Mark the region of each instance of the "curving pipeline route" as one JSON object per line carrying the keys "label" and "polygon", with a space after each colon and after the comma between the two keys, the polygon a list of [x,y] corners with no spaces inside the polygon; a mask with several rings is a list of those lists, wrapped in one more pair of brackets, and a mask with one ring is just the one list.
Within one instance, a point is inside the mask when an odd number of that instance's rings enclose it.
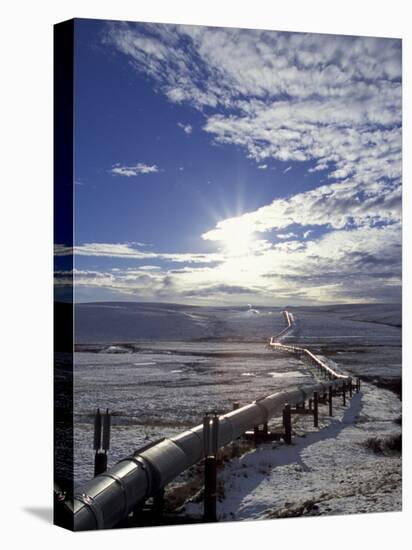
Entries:
{"label": "curving pipeline route", "polygon": [[298,356],[302,360],[306,360],[313,366],[317,367],[320,374],[321,374],[326,378],[332,380],[345,380],[349,381],[351,377],[337,372],[306,348],[303,348],[295,346],[282,344],[279,340],[292,331],[295,327],[294,315],[286,310],[283,313],[287,326],[279,333],[270,339],[269,346],[275,351],[286,351]]}
{"label": "curving pipeline route", "polygon": [[[67,527],[77,530],[100,529],[114,527],[127,517],[129,513],[138,507],[191,466],[203,459],[205,453],[204,436],[204,426],[201,424],[177,436],[163,439],[135,452],[132,456],[126,457],[107,471],[99,475],[84,485],[74,497],[72,502],[65,503],[73,519],[72,525]],[[269,345],[274,351],[284,351],[296,355],[318,369],[326,381],[317,383],[293,390],[286,390],[268,395],[238,409],[219,416],[217,448],[222,447],[235,440],[251,428],[267,423],[269,418],[281,414],[286,404],[296,405],[312,397],[315,392],[323,392],[344,387],[352,379],[336,372],[307,349],[283,344],[278,341],[293,329],[295,321],[292,312],[283,312],[287,325],[280,333],[271,338]]]}

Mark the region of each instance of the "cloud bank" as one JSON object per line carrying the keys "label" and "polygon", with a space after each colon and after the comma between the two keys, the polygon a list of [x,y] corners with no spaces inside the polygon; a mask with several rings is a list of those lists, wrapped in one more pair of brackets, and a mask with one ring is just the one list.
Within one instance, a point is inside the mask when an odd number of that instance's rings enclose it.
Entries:
{"label": "cloud bank", "polygon": [[[287,163],[280,170],[290,178],[295,172],[295,163],[306,163],[308,174],[316,180],[311,189],[279,198],[274,187],[274,199],[266,205],[237,217],[222,220],[199,237],[217,250],[213,253],[160,253],[125,244],[95,243],[78,245],[75,250],[77,256],[108,257],[155,263],[153,270],[123,267],[116,271],[103,271],[94,277],[85,270],[76,273],[76,285],[106,286],[133,297],[195,301],[277,303],[286,300],[297,303],[360,301],[391,301],[400,299],[401,277],[401,48],[400,40],[388,39],[186,26],[120,23],[109,25],[105,38],[106,45],[121,54],[136,71],[151,79],[154,88],[172,104],[185,104],[198,111],[203,118],[203,130],[213,144],[239,147],[255,164],[257,170],[265,170],[275,162]],[[113,165],[111,173],[129,177],[158,171],[158,167],[139,163],[134,166]],[[231,243],[238,234],[247,242],[247,246],[235,249]],[[192,124],[177,122],[178,126],[188,135],[192,130]],[[294,189],[304,182],[295,181]],[[65,254],[61,247],[56,253]]]}

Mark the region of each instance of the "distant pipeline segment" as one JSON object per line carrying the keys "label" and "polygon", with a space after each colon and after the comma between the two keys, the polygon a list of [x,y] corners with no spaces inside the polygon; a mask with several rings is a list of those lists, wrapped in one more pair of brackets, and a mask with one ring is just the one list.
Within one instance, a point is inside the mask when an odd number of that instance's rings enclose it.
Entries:
{"label": "distant pipeline segment", "polygon": [[[74,531],[112,528],[119,524],[137,507],[156,494],[184,471],[204,458],[205,454],[203,431],[205,427],[201,424],[177,436],[160,440],[137,451],[132,455],[120,461],[110,469],[96,477],[81,487],[71,502],[66,502],[65,506],[72,512],[73,526]],[[255,426],[267,423],[270,418],[281,414],[286,404],[295,405],[312,398],[315,392],[325,393],[333,389],[339,389],[352,380],[348,377],[337,373],[308,350],[292,346],[286,346],[276,341],[292,329],[294,322],[293,315],[285,310],[283,314],[288,326],[269,341],[272,349],[284,350],[299,355],[303,355],[329,377],[329,381],[306,386],[298,390],[278,392],[261,398],[252,403],[232,411],[219,417],[218,447],[220,448],[230,443]]]}

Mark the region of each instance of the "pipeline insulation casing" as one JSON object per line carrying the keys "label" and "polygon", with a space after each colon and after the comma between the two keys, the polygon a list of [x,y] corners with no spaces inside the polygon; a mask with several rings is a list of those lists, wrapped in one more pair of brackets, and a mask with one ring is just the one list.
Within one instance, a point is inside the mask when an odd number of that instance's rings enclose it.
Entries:
{"label": "pipeline insulation casing", "polygon": [[[110,528],[119,524],[132,511],[146,501],[188,468],[201,460],[204,456],[203,423],[174,437],[164,439],[145,448],[122,460],[106,472],[99,475],[84,485],[75,496],[73,502],[74,530],[84,530]],[[290,391],[283,391],[261,398],[257,401],[232,411],[219,417],[218,447],[222,447],[238,438],[249,429],[267,422],[270,417],[281,415],[285,404],[295,405],[312,397],[315,392],[326,392],[331,388],[336,388],[350,381],[349,377],[337,373],[307,349],[281,344],[272,338],[269,345],[275,350],[286,351],[301,356],[332,379],[326,382],[314,384]],[[285,316],[288,326],[278,336],[283,335],[293,327],[293,317],[286,311]]]}

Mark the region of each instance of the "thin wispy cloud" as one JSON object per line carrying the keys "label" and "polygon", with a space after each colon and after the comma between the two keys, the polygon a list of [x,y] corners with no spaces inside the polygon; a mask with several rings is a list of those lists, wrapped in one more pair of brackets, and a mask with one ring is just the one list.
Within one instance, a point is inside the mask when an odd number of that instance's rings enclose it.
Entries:
{"label": "thin wispy cloud", "polygon": [[110,170],[111,174],[120,176],[131,177],[137,176],[141,174],[149,174],[159,172],[159,168],[155,165],[150,165],[143,163],[138,163],[135,165],[127,166],[123,166],[118,163],[115,163]]}
{"label": "thin wispy cloud", "polygon": [[191,125],[189,124],[184,124],[180,122],[178,122],[177,125],[188,135],[192,133],[193,129]]}
{"label": "thin wispy cloud", "polygon": [[289,172],[292,168],[292,166],[288,166],[284,171],[283,169],[283,174],[285,174]]}
{"label": "thin wispy cloud", "polygon": [[70,247],[63,244],[56,244],[54,248],[54,254],[56,257],[63,256],[69,256],[73,254],[76,256],[117,258],[139,260],[165,260],[170,262],[201,263],[212,263],[222,260],[222,255],[215,253],[163,253],[141,250],[139,247],[144,245],[132,243],[85,243]]}

